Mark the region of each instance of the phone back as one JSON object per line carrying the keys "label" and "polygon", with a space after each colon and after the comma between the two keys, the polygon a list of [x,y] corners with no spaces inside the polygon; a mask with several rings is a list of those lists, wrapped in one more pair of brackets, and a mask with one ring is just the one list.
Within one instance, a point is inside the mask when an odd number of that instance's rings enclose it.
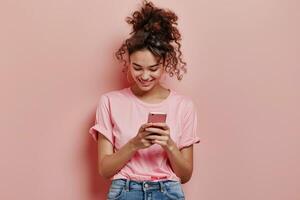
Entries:
{"label": "phone back", "polygon": [[164,113],[151,113],[150,111],[148,118],[148,123],[161,123],[166,122],[166,116],[168,116]]}

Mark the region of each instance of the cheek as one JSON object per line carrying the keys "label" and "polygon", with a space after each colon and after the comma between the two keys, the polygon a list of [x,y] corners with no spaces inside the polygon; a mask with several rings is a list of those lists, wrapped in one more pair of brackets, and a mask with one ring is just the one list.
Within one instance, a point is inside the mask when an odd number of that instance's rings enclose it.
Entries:
{"label": "cheek", "polygon": [[130,73],[133,77],[138,76],[142,73],[139,71],[131,70]]}
{"label": "cheek", "polygon": [[133,77],[134,78],[135,78],[141,75],[142,73],[138,71],[132,71],[131,73]]}
{"label": "cheek", "polygon": [[[154,77],[155,78],[160,78],[158,77],[162,76],[162,72],[160,71],[156,71],[158,72],[150,72],[150,76]],[[131,73],[133,77],[138,77],[142,75],[144,73],[141,71],[142,72],[138,71],[132,71],[132,73]]]}
{"label": "cheek", "polygon": [[152,77],[156,78],[154,79],[158,79],[162,76],[159,74],[154,74]]}
{"label": "cheek", "polygon": [[[158,70],[154,72],[150,72],[150,76],[154,78],[155,79],[160,79],[163,74],[163,70]],[[142,76],[143,72],[144,71],[137,71],[133,70],[132,69],[131,74],[134,80],[137,80],[138,78],[138,77]]]}
{"label": "cheek", "polygon": [[156,78],[160,78],[163,74],[164,73],[160,70],[156,72],[154,72],[152,76]]}

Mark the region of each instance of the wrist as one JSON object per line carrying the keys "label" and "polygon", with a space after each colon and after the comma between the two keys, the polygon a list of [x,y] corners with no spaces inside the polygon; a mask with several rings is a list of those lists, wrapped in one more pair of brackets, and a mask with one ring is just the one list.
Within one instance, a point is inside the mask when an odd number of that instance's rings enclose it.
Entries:
{"label": "wrist", "polygon": [[132,152],[136,152],[138,149],[138,148],[132,140],[131,139],[128,143],[128,145],[130,149]]}
{"label": "wrist", "polygon": [[171,152],[176,148],[177,148],[177,147],[175,143],[171,138],[169,142],[168,143],[168,144],[165,149],[166,151]]}

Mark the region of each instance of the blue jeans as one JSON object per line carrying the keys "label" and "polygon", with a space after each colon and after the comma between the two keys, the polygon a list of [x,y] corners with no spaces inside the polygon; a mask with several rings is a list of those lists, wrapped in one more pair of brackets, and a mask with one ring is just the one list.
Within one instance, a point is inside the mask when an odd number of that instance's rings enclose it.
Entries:
{"label": "blue jeans", "polygon": [[149,181],[136,181],[125,179],[113,179],[107,195],[107,200],[184,200],[185,196],[179,181],[169,180],[155,181],[157,182]]}

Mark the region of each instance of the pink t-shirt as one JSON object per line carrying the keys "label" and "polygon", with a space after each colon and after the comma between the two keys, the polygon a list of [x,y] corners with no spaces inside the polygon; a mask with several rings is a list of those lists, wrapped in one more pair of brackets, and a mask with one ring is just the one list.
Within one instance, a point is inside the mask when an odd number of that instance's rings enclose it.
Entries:
{"label": "pink t-shirt", "polygon": [[[200,142],[197,132],[197,113],[195,105],[190,97],[179,94],[173,90],[169,89],[171,91],[168,97],[159,103],[154,104],[145,102],[140,99],[131,91],[130,87],[124,88],[125,89],[111,91],[101,95],[100,99],[97,106],[95,125],[89,129],[89,133],[92,135],[94,140],[97,141],[99,132],[105,136],[114,146],[117,151],[132,138],[136,136],[141,125],[147,122],[149,112],[154,111],[167,113],[166,123],[170,129],[170,136],[179,149]],[[159,144],[154,144],[147,148],[138,150],[122,169],[110,179],[123,178],[140,181],[149,180],[153,181],[160,180],[180,180],[172,170],[166,153]]]}

